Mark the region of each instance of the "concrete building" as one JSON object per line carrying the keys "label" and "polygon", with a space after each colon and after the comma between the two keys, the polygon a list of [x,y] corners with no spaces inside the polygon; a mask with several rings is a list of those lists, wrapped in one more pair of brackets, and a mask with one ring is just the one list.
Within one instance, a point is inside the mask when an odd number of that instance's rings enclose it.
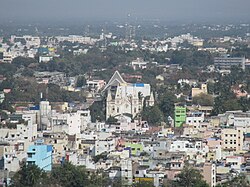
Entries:
{"label": "concrete building", "polygon": [[191,112],[191,113],[187,115],[186,120],[186,124],[193,126],[195,127],[193,128],[199,128],[201,123],[204,122],[204,113],[200,112]]}
{"label": "concrete building", "polygon": [[241,129],[232,129],[228,128],[226,129],[222,129],[221,136],[222,144],[222,148],[227,151],[239,152],[243,150],[243,138],[244,140],[243,130]]}
{"label": "concrete building", "polygon": [[27,163],[28,165],[33,164],[37,165],[37,166],[45,171],[51,171],[52,169],[52,145],[44,145],[42,140],[35,142],[35,145],[30,146],[27,152],[28,157],[27,159]]}
{"label": "concrete building", "polygon": [[79,134],[87,128],[89,123],[91,123],[91,119],[90,112],[89,110],[78,110],[77,112],[71,113],[62,113],[64,114],[58,113],[53,113],[51,117],[52,118],[49,118],[51,130],[56,133],[59,132],[65,132],[70,135]]}
{"label": "concrete building", "polygon": [[203,173],[204,180],[208,183],[210,187],[215,187],[216,185],[216,165],[214,163],[210,163],[206,162],[205,164],[204,162],[203,170],[202,175]]}
{"label": "concrete building", "polygon": [[52,112],[51,106],[49,102],[50,101],[41,101],[39,106],[40,114],[39,127],[37,128],[41,129],[45,129],[49,127],[48,124],[49,126],[49,120],[51,116]]}
{"label": "concrete building", "polygon": [[207,84],[201,84],[201,88],[192,88],[192,98],[199,95],[203,93],[203,94],[207,94],[208,93],[207,90]]}
{"label": "concrete building", "polygon": [[131,143],[127,142],[129,143],[125,143],[125,147],[129,147],[131,150],[131,154],[135,156],[139,156],[140,154],[143,150],[143,145],[139,143]]}
{"label": "concrete building", "polygon": [[103,80],[87,80],[86,85],[91,91],[95,91],[97,92],[101,90],[106,84],[107,83]]}
{"label": "concrete building", "polygon": [[147,65],[149,62],[147,62],[140,58],[137,58],[137,59],[131,62],[131,66],[132,66],[134,70],[139,69],[145,69]]}
{"label": "concrete building", "polygon": [[4,101],[5,97],[5,96],[4,92],[0,91],[0,104]]}
{"label": "concrete building", "polygon": [[230,67],[236,66],[242,68],[244,71],[245,69],[245,64],[246,60],[245,57],[241,58],[231,57],[216,57],[218,58],[214,58],[214,64],[216,69],[221,70],[229,70],[232,68]]}
{"label": "concrete building", "polygon": [[51,56],[39,56],[39,63],[44,62],[46,63],[52,60],[54,58]]}
{"label": "concrete building", "polygon": [[13,57],[11,53],[9,52],[3,52],[3,63],[11,63],[13,59]]}
{"label": "concrete building", "polygon": [[95,155],[99,155],[105,152],[107,153],[111,153],[110,152],[115,150],[115,139],[113,138],[108,138],[106,139],[99,139],[95,141],[95,145],[94,149],[95,151],[94,155],[97,156]]}
{"label": "concrete building", "polygon": [[123,159],[125,160],[121,160],[121,165],[120,163],[121,171],[121,177],[125,182],[128,185],[132,185],[133,180],[132,165],[132,159]]}
{"label": "concrete building", "polygon": [[183,124],[184,123],[186,122],[186,107],[184,106],[177,106],[176,104],[175,109],[175,120],[174,118],[175,123],[175,127],[181,127]]}

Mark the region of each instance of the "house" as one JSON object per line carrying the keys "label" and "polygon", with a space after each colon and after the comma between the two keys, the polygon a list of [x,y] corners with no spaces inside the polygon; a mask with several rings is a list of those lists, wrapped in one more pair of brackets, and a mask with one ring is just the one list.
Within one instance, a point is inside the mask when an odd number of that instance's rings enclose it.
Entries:
{"label": "house", "polygon": [[202,174],[204,178],[204,179],[211,187],[215,187],[216,185],[216,165],[213,163],[205,162],[207,163],[204,163],[202,170]]}
{"label": "house", "polygon": [[237,129],[229,128],[225,128],[224,130],[223,128],[221,132],[222,148],[226,151],[238,152],[242,151],[243,145],[243,140],[244,136],[243,134],[243,130],[241,129],[235,128]]}
{"label": "house", "polygon": [[131,62],[131,66],[132,66],[134,70],[139,69],[144,69],[148,66],[147,65],[149,62],[142,60],[144,59],[138,58],[137,59]]}
{"label": "house", "polygon": [[28,150],[27,153],[28,157],[27,160],[27,164],[30,165],[34,164],[38,166],[39,168],[44,170],[45,171],[51,171],[52,169],[52,145],[45,145],[43,144],[43,140],[37,140],[35,143],[35,145],[31,145]]}
{"label": "house", "polygon": [[199,95],[203,93],[203,94],[207,94],[208,92],[207,88],[207,84],[201,84],[201,88],[192,88],[192,98]]}
{"label": "house", "polygon": [[4,101],[5,97],[5,96],[4,92],[0,91],[0,104]]}
{"label": "house", "polygon": [[215,58],[214,59],[214,64],[216,69],[221,70],[229,70],[232,68],[230,67],[236,66],[242,68],[244,71],[245,69],[245,65],[246,61],[245,57],[240,58],[236,57],[217,57]]}
{"label": "house", "polygon": [[175,120],[174,118],[175,123],[175,127],[181,127],[186,121],[186,106],[180,106],[176,105],[175,108]]}

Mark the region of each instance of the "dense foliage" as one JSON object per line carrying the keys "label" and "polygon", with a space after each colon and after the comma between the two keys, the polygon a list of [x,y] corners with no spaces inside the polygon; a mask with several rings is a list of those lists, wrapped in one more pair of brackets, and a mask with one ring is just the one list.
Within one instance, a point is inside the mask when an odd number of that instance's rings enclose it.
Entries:
{"label": "dense foliage", "polygon": [[203,178],[203,177],[199,170],[196,169],[190,166],[186,165],[181,172],[177,176],[177,180],[170,182],[170,187],[209,187],[209,186]]}
{"label": "dense foliage", "polygon": [[97,171],[93,173],[89,172],[82,166],[75,166],[67,162],[62,165],[58,167],[52,169],[51,173],[46,173],[35,165],[24,165],[14,176],[11,181],[11,186],[14,187],[28,187],[26,186],[33,187],[48,186],[54,187],[52,186],[65,187],[104,187],[108,185],[109,181],[106,175],[102,172]]}

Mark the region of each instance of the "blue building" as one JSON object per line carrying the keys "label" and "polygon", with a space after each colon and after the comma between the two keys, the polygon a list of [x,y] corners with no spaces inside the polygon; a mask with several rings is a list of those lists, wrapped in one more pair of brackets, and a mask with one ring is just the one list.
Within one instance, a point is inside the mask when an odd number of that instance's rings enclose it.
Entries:
{"label": "blue building", "polygon": [[29,164],[33,164],[37,165],[37,166],[45,171],[51,171],[52,169],[52,145],[44,145],[40,140],[38,143],[38,141],[34,144],[36,145],[31,145],[28,150],[27,154],[28,154],[27,162],[28,166]]}

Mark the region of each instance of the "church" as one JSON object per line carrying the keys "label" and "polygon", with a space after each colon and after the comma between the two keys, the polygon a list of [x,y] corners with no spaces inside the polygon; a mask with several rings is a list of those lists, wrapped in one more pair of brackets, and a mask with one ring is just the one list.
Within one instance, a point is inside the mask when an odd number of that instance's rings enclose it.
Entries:
{"label": "church", "polygon": [[144,106],[153,106],[154,104],[154,98],[153,94],[151,90],[150,84],[138,83],[128,83],[123,79],[118,71],[116,71],[109,81],[107,85],[105,87],[103,91],[107,93],[106,102],[106,120],[110,117],[115,117],[126,116],[132,118],[133,118],[142,111]]}

